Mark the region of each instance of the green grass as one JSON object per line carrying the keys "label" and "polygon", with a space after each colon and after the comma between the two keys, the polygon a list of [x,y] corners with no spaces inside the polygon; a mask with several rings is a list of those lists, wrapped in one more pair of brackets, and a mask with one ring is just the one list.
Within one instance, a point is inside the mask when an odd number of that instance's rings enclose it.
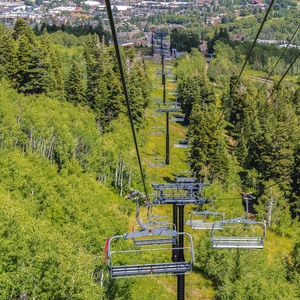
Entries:
{"label": "green grass", "polygon": [[288,255],[291,251],[293,247],[293,240],[285,237],[279,236],[275,233],[271,231],[267,230],[266,238],[265,243],[265,248],[268,252],[268,258],[271,263],[276,257],[278,253],[284,256]]}
{"label": "green grass", "polygon": [[[266,72],[254,70],[248,65],[245,68],[245,69],[243,73],[244,76],[251,76],[260,78],[263,77],[268,77],[268,74]],[[272,76],[271,78],[273,78]]]}

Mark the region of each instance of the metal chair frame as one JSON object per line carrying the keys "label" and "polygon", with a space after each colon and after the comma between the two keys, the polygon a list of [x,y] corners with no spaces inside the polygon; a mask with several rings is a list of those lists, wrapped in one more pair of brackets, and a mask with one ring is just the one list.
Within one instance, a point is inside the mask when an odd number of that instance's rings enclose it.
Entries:
{"label": "metal chair frame", "polygon": [[191,171],[180,171],[176,173],[176,182],[195,182],[196,180],[196,173]]}
{"label": "metal chair frame", "polygon": [[[213,223],[212,230],[211,239],[213,248],[231,248],[254,249],[263,249],[266,233],[266,223],[258,222],[245,219],[248,213],[248,200],[255,199],[250,194],[246,194],[243,198],[245,199],[246,203],[246,211],[244,215],[240,218],[236,218]],[[222,227],[222,233],[228,228],[232,230],[237,229],[242,229],[246,232],[253,229],[257,232],[258,228],[262,230],[262,234],[259,236],[225,236],[217,237],[214,231],[220,227]]]}
{"label": "metal chair frame", "polygon": [[[187,215],[190,214],[190,220],[185,221],[185,225],[190,225],[191,229],[198,230],[211,230],[214,223],[216,222],[216,220],[210,222],[206,222],[211,218],[215,218],[219,219],[218,221],[223,221],[224,219],[225,214],[212,211],[213,207],[213,199],[217,199],[213,196],[206,201],[211,201],[211,207],[209,210],[203,211],[198,211],[199,207],[198,205],[196,211],[186,213]],[[214,228],[217,229],[222,229],[221,225]]]}
{"label": "metal chair frame", "polygon": [[181,108],[181,103],[179,102],[173,101],[175,102],[168,102],[169,107],[172,108]]}
{"label": "metal chair frame", "polygon": [[154,156],[156,157],[149,158],[148,163],[149,167],[164,167],[166,164],[165,159],[164,157],[160,157]]}
{"label": "metal chair frame", "polygon": [[[192,267],[194,263],[194,255],[192,238],[188,233],[182,232],[178,232],[175,230],[166,230],[159,228],[148,228],[143,225],[139,218],[140,197],[136,198],[132,200],[137,200],[136,217],[138,224],[142,230],[129,233],[119,236],[115,236],[109,240],[106,247],[107,259],[107,265],[112,279],[117,278],[143,277],[150,276],[175,275],[190,273],[192,272]],[[125,254],[126,258],[131,253],[139,253],[139,257],[146,252],[169,251],[171,252],[175,250],[182,251],[189,251],[189,261],[179,262],[168,262],[145,264],[125,265],[127,264],[114,265],[112,258],[112,254]],[[112,251],[111,248],[112,241],[119,239],[129,240],[138,238],[139,237],[150,237],[150,236],[155,238],[151,241],[159,241],[155,243],[143,240],[140,242],[140,246],[146,246],[144,245],[152,246],[156,244],[162,244],[161,241],[168,236],[171,236],[169,243],[173,247],[163,248],[149,248],[128,250],[116,251]],[[184,235],[188,237],[190,241],[190,247],[177,247],[177,241],[179,236],[184,236]],[[139,194],[139,191],[135,191],[128,197],[131,198]],[[156,254],[155,258],[159,258],[160,256]]]}
{"label": "metal chair frame", "polygon": [[156,126],[152,127],[150,127],[150,134],[153,135],[164,134],[165,132],[165,131],[164,127]]}
{"label": "metal chair frame", "polygon": [[183,122],[185,118],[185,115],[180,113],[178,114],[172,114],[172,117],[170,119],[173,121],[179,122]]}
{"label": "metal chair frame", "polygon": [[174,148],[189,148],[189,140],[187,139],[176,139],[178,140],[174,140],[173,145]]}
{"label": "metal chair frame", "polygon": [[[147,217],[146,217],[140,220],[146,227],[150,226],[151,227],[157,227],[166,229],[170,229],[171,225],[173,225],[173,229],[176,230],[176,228],[175,224],[171,223],[169,217],[165,216],[154,215],[152,209],[155,204],[154,204],[156,196],[157,196],[155,192],[153,201],[148,201],[145,206],[147,207]],[[148,220],[147,221],[145,224],[144,220]],[[156,221],[157,218],[160,221]],[[151,216],[150,214],[151,212]]]}
{"label": "metal chair frame", "polygon": [[[185,235],[189,237],[190,243],[190,247],[173,247],[163,248],[141,249],[128,250],[116,251],[112,251],[111,248],[112,241],[118,239],[130,239],[132,235],[116,236],[110,239],[108,244],[107,251],[107,263],[108,269],[110,273],[111,279],[120,278],[143,277],[154,276],[177,275],[192,273],[192,269],[194,262],[194,254],[192,238],[188,233],[183,232],[181,233],[177,233],[177,238],[181,235]],[[112,258],[112,255],[116,253],[123,254],[127,257],[131,253],[140,253],[140,255],[144,253],[154,252],[155,254],[160,252],[167,251],[173,252],[171,250],[185,251],[185,253],[189,251],[189,260],[184,262],[168,262],[147,264],[123,265],[114,265]],[[141,232],[135,232],[136,234]],[[157,254],[156,257],[160,257]],[[185,255],[186,259],[188,256]]]}
{"label": "metal chair frame", "polygon": [[180,107],[180,106],[175,105],[171,103],[170,104],[168,103],[163,104],[165,103],[162,104],[158,106],[160,107],[157,110],[156,108],[156,112],[179,112],[181,108]]}
{"label": "metal chair frame", "polygon": [[157,192],[157,196],[154,203],[161,204],[190,204],[205,203],[205,198],[201,196],[204,187],[211,185],[208,183],[182,183],[160,184],[156,184],[152,183],[153,189]]}

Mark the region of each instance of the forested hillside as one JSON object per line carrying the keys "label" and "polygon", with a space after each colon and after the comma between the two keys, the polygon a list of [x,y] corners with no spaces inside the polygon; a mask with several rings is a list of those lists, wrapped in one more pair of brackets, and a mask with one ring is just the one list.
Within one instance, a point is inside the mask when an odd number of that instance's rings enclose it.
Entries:
{"label": "forested hillside", "polygon": [[[23,20],[19,19],[13,31],[0,27],[0,65],[1,73],[0,94],[0,123],[1,131],[0,154],[1,174],[0,178],[1,224],[1,299],[19,299],[22,295],[31,299],[98,299],[104,295],[112,297],[120,292],[116,283],[111,293],[103,268],[104,248],[107,237],[127,232],[128,217],[134,206],[125,202],[124,197],[118,197],[132,186],[138,185],[140,180],[137,173],[129,123],[127,119],[124,99],[112,48],[100,43],[97,35],[85,37],[85,43],[72,49],[54,45],[46,31],[38,38]],[[126,62],[128,78],[132,79],[129,88],[135,111],[136,126],[142,126],[144,111],[149,99],[147,72],[143,59],[132,50],[123,54]]]}
{"label": "forested hillside", "polygon": [[[209,194],[215,194],[221,201],[215,200],[217,211],[225,211],[226,219],[241,215],[243,211],[237,210],[237,203],[234,199],[232,191],[251,191],[257,196],[252,212],[256,220],[266,220],[268,230],[265,250],[261,251],[245,250],[217,250],[211,248],[210,232],[201,236],[196,249],[197,271],[212,281],[217,290],[216,299],[295,299],[299,297],[299,264],[297,263],[299,234],[299,160],[299,123],[298,119],[299,107],[299,86],[286,85],[274,91],[270,101],[265,101],[270,92],[266,90],[256,98],[260,85],[256,85],[250,80],[245,78],[237,86],[232,78],[230,85],[222,92],[219,104],[214,94],[214,87],[209,81],[204,71],[205,59],[197,52],[192,52],[177,60],[177,70],[179,99],[182,99],[184,112],[189,115],[189,127],[188,132],[191,142],[190,159],[191,165],[201,181],[213,183],[209,190]],[[289,241],[283,247],[278,245],[279,236],[284,236],[295,242],[294,249],[287,257]],[[225,121],[220,120],[220,111],[225,107]],[[275,239],[278,244],[274,244]]]}

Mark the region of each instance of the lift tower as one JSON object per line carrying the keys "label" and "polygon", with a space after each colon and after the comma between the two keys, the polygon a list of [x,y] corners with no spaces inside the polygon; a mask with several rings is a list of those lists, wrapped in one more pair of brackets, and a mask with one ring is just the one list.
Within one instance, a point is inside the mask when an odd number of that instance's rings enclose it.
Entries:
{"label": "lift tower", "polygon": [[[166,76],[171,75],[171,74],[165,71],[165,66],[164,62],[166,58],[170,56],[169,47],[164,42],[168,33],[164,32],[156,32],[154,36],[155,43],[159,46],[157,50],[156,48],[156,53],[160,55],[161,57],[161,72],[158,72],[157,75],[161,75],[162,76],[163,96],[163,103],[166,104]],[[169,165],[169,152],[170,154],[169,145],[169,112],[165,110],[166,116],[166,165]]]}
{"label": "lift tower", "polygon": [[[201,204],[205,203],[205,198],[201,196],[204,187],[211,185],[208,183],[182,182],[175,182],[177,183],[163,184],[151,184],[155,192],[156,190],[156,197],[155,202],[159,204],[173,204],[173,222],[178,229],[178,233],[184,233],[184,206],[187,204]],[[178,236],[178,245],[173,245],[172,258],[173,262],[179,262],[181,263],[185,261],[184,254],[184,239],[182,234]],[[177,277],[177,300],[184,300],[185,296],[185,275],[180,273]]]}

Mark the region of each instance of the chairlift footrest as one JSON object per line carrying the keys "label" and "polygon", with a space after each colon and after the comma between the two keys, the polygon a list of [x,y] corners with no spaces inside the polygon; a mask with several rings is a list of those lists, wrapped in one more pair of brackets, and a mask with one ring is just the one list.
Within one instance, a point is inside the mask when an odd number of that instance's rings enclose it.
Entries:
{"label": "chairlift footrest", "polygon": [[163,238],[159,239],[150,239],[140,240],[134,239],[134,242],[135,246],[140,246],[153,245],[170,244],[175,245],[177,240],[177,238]]}
{"label": "chairlift footrest", "polygon": [[128,277],[129,276],[143,276],[159,274],[172,274],[176,275],[191,272],[192,266],[190,262],[172,262],[174,263],[151,264],[138,265],[112,266],[109,269],[112,278],[124,276]]}
{"label": "chairlift footrest", "polygon": [[263,249],[264,242],[262,238],[252,237],[223,237],[217,238],[219,237],[214,237],[212,241],[212,247],[215,248],[230,248],[257,249]]}

